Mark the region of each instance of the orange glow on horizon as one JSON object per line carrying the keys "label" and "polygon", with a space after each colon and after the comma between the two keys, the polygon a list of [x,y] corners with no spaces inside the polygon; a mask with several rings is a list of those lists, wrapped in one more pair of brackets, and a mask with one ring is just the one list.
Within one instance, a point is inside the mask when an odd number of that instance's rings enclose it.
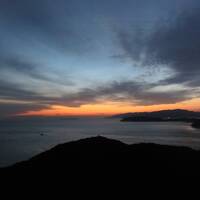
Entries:
{"label": "orange glow on horizon", "polygon": [[180,103],[172,104],[155,105],[145,106],[138,106],[131,105],[127,103],[119,103],[107,102],[99,104],[93,104],[83,105],[79,107],[71,107],[56,105],[51,106],[49,109],[44,109],[37,111],[27,111],[29,112],[19,114],[19,115],[28,116],[107,116],[121,113],[132,112],[148,112],[160,110],[175,109],[184,109],[196,111],[200,111],[200,99],[191,99],[193,100],[185,101]]}

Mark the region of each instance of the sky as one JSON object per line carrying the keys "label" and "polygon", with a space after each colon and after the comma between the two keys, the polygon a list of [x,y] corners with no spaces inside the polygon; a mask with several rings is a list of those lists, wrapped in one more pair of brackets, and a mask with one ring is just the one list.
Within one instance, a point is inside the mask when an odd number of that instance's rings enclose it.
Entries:
{"label": "sky", "polygon": [[55,115],[110,115],[119,113],[149,111],[168,109],[186,109],[200,111],[200,2],[196,0],[101,0],[14,0],[0,0],[0,117],[20,115],[40,115],[44,116]]}

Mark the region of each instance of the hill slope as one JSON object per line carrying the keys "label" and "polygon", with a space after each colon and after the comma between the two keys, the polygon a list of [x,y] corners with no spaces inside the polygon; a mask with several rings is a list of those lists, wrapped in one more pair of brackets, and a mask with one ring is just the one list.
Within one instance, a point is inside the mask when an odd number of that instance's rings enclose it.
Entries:
{"label": "hill slope", "polygon": [[82,177],[87,178],[111,176],[118,176],[116,177],[127,175],[134,178],[138,177],[143,178],[150,176],[157,177],[181,177],[179,176],[188,177],[200,177],[200,152],[184,147],[179,147],[151,144],[140,144],[128,145],[118,141],[109,139],[102,137],[95,137],[59,145],[51,149],[28,160],[0,170],[0,174],[9,177],[9,175],[16,175],[20,177],[23,173],[28,174],[28,177],[33,176],[44,176],[51,177],[56,176],[69,179],[69,180]]}

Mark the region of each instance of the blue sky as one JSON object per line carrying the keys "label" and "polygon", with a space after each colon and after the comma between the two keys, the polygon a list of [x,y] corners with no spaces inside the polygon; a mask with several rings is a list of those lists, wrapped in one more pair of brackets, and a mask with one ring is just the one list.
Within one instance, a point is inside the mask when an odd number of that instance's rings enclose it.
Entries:
{"label": "blue sky", "polygon": [[[192,99],[198,97],[200,82],[198,76],[200,60],[195,54],[199,54],[200,46],[200,39],[197,38],[199,29],[199,2],[195,0],[188,1],[184,0],[155,0],[151,1],[143,0],[104,0],[100,1],[94,0],[19,0],[15,1],[7,0],[0,0],[0,109],[4,107],[3,115],[13,114],[50,107],[53,105],[80,106],[97,102],[102,98],[113,102],[118,101],[135,102],[139,105],[170,104]],[[168,87],[174,88],[170,90],[162,91]],[[123,99],[115,98],[122,95]]]}

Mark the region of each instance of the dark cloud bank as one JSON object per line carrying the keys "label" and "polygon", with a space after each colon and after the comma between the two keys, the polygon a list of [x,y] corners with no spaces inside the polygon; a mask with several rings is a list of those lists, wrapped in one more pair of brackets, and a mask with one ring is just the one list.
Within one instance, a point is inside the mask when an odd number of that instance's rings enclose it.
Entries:
{"label": "dark cloud bank", "polygon": [[184,84],[188,86],[200,86],[200,77],[199,79],[200,70],[200,12],[198,7],[190,12],[184,12],[176,18],[175,22],[162,25],[151,34],[146,36],[140,32],[138,33],[125,32],[121,31],[118,34],[119,41],[124,54],[123,56],[142,63],[142,66],[152,66],[157,67],[162,65],[166,65],[174,71],[174,75],[170,78],[163,81],[163,84]]}
{"label": "dark cloud bank", "polygon": [[58,98],[44,97],[37,94],[18,89],[11,86],[6,88],[7,92],[6,93],[4,88],[0,87],[1,92],[2,90],[1,96],[0,94],[1,99],[11,99],[21,101],[34,102],[36,103],[13,104],[15,103],[0,103],[0,107],[3,115],[8,114],[13,114],[25,112],[29,110],[38,110],[44,108],[49,108],[50,106],[55,104],[73,107],[77,107],[81,105],[101,102],[107,100],[119,102],[131,102],[135,105],[146,105],[163,104],[167,104],[174,103],[189,99],[191,98],[193,92],[188,90],[165,92],[158,92],[148,91],[154,86],[135,82],[114,82],[108,86],[100,87],[93,89],[86,88],[77,93],[73,94],[69,94],[65,96]]}

